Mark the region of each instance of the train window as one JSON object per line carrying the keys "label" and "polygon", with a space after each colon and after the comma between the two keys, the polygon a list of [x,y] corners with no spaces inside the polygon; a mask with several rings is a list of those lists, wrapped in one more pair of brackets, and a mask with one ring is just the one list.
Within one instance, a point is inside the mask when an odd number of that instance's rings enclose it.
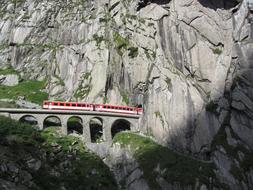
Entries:
{"label": "train window", "polygon": [[78,107],[81,107],[81,104],[77,104]]}
{"label": "train window", "polygon": [[70,104],[68,103],[66,103],[66,106],[70,106]]}
{"label": "train window", "polygon": [[60,103],[60,106],[64,106],[64,103]]}
{"label": "train window", "polygon": [[48,102],[44,102],[44,105],[48,105]]}
{"label": "train window", "polygon": [[75,107],[77,106],[76,103],[73,103],[72,106]]}

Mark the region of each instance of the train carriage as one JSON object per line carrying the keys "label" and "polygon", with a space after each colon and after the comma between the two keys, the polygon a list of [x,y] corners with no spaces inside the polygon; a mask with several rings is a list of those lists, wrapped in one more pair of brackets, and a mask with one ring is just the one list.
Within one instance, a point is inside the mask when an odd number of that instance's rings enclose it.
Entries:
{"label": "train carriage", "polygon": [[65,110],[77,110],[90,111],[107,112],[116,113],[129,114],[133,114],[137,115],[137,114],[141,115],[143,111],[142,108],[131,107],[127,106],[119,106],[107,104],[95,104],[87,103],[73,102],[69,102],[51,101],[44,101],[43,104],[43,109]]}
{"label": "train carriage", "polygon": [[93,104],[87,103],[71,102],[67,102],[51,101],[44,101],[43,104],[43,109],[52,109],[59,110],[57,109],[64,110],[80,110],[89,111],[93,111]]}

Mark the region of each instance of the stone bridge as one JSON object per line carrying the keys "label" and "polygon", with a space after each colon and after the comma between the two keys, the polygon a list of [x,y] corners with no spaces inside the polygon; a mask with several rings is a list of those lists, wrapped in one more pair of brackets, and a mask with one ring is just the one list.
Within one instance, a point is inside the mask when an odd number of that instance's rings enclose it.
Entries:
{"label": "stone bridge", "polygon": [[[116,133],[126,130],[139,131],[139,125],[140,115],[136,115],[113,113],[106,112],[86,111],[58,110],[32,109],[12,109],[0,108],[0,114],[11,118],[15,120],[22,121],[32,121],[36,125],[42,130],[48,127],[48,123],[54,124],[54,126],[56,122],[61,128],[62,134],[66,135],[70,134],[74,132],[82,136],[85,142],[97,142],[97,140],[105,141],[110,142]],[[74,121],[76,124],[72,125]]]}

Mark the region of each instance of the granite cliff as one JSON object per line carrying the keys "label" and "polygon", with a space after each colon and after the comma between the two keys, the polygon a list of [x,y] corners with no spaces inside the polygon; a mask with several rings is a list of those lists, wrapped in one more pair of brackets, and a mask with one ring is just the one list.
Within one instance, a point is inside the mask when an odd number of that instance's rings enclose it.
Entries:
{"label": "granite cliff", "polygon": [[[0,81],[2,85],[14,86],[23,80],[39,80],[45,83],[45,90],[51,99],[73,100],[116,104],[137,105],[142,104],[145,112],[142,119],[142,132],[153,137],[161,144],[183,154],[200,159],[213,162],[216,167],[215,173],[220,182],[226,184],[229,189],[251,189],[253,185],[253,166],[252,161],[253,139],[253,77],[252,73],[253,55],[253,2],[249,0],[110,0],[17,0],[13,1],[2,0],[0,12]],[[172,185],[167,189],[178,189],[177,185]]]}

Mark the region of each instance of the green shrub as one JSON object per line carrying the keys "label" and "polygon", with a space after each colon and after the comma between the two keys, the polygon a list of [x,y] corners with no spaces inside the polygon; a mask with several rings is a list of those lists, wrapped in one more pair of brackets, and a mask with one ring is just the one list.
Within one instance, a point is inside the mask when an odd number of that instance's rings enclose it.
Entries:
{"label": "green shrub", "polygon": [[129,47],[129,43],[128,39],[125,38],[120,35],[119,33],[115,32],[114,31],[113,35],[115,46],[117,51],[120,56],[124,55],[123,54],[123,50],[127,50],[128,45]]}
{"label": "green shrub", "polygon": [[138,47],[130,47],[129,49],[128,47],[129,54],[128,55],[129,57],[134,58],[138,56]]}
{"label": "green shrub", "polygon": [[222,53],[222,50],[218,48],[214,48],[213,50],[212,48],[213,53],[219,55]]}
{"label": "green shrub", "polygon": [[94,33],[93,38],[96,42],[96,46],[100,47],[101,43],[104,41],[104,37],[102,36],[98,36],[96,33],[95,35]]}
{"label": "green shrub", "polygon": [[218,114],[217,110],[218,106],[218,104],[213,101],[210,101],[206,106],[206,111],[213,113]]}

